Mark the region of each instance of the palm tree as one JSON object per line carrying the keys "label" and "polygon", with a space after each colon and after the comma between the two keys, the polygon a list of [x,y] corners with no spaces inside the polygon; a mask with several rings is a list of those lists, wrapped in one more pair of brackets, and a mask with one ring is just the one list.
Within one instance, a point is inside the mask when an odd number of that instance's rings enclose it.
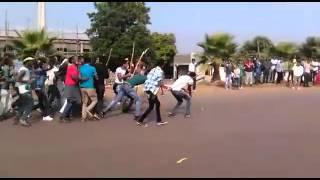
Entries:
{"label": "palm tree", "polygon": [[47,56],[51,55],[55,53],[55,51],[53,48],[53,41],[57,39],[55,38],[49,38],[48,34],[43,30],[39,31],[28,31],[24,32],[20,38],[13,41],[12,48],[17,51],[18,57],[19,55],[22,59],[29,56],[34,57],[40,57]]}
{"label": "palm tree", "polygon": [[300,52],[304,57],[309,58],[320,58],[320,37],[308,37],[306,40],[306,42],[302,44],[301,49],[300,47]]}
{"label": "palm tree", "polygon": [[243,45],[240,50],[241,54],[243,54],[247,56],[253,56],[262,57],[260,56],[266,57],[270,56],[270,51],[273,46],[274,46],[271,40],[268,38],[264,36],[257,36],[250,41],[246,41]]}
{"label": "palm tree", "polygon": [[204,57],[202,62],[205,63],[209,61],[213,64],[214,68],[214,73],[212,77],[212,81],[220,79],[219,74],[219,67],[222,62],[222,60],[226,58],[230,58],[236,51],[237,45],[234,41],[234,37],[231,35],[227,33],[217,33],[210,36],[207,33],[205,36],[205,41],[197,44],[202,48],[203,48],[203,55]]}

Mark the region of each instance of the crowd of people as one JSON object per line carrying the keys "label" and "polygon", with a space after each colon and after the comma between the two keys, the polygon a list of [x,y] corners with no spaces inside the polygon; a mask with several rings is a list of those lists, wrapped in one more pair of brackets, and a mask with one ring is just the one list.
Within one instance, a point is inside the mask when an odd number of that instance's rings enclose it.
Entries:
{"label": "crowd of people", "polygon": [[[108,113],[118,105],[122,105],[123,112],[128,112],[131,106],[135,105],[134,119],[139,126],[146,126],[145,119],[154,108],[155,105],[157,125],[161,126],[169,123],[162,120],[160,110],[160,101],[157,95],[160,90],[163,94],[163,89],[169,90],[178,102],[168,116],[174,116],[178,107],[183,103],[183,99],[187,102],[185,117],[188,118],[191,116],[191,106],[192,86],[194,85],[195,73],[191,72],[178,78],[173,84],[169,85],[164,84],[163,62],[159,62],[153,67],[149,67],[140,60],[136,65],[130,64],[128,58],[124,60],[121,66],[116,69],[115,74],[115,80],[113,84],[114,97],[108,105],[104,106],[105,102],[104,98],[105,94],[106,81],[109,77],[109,71],[106,65],[101,62],[98,57],[93,63],[90,58],[86,58],[79,56],[72,56],[66,59],[60,60],[56,57],[49,58],[35,58],[31,57],[25,58],[23,61],[13,60],[7,56],[1,63],[0,70],[0,88],[1,92],[0,111],[1,120],[14,116],[14,125],[21,125],[27,127],[31,127],[31,114],[35,109],[41,112],[43,121],[53,121],[56,113],[59,113],[59,121],[62,123],[68,123],[72,122],[73,116],[76,116],[77,110],[81,109],[81,121],[98,120],[105,118]],[[149,104],[146,110],[142,113],[142,101],[136,89],[138,85],[143,85],[145,94],[147,95]]]}
{"label": "crowd of people", "polygon": [[308,87],[319,83],[320,79],[319,74],[320,76],[319,70],[320,62],[313,60],[307,60],[297,61],[297,59],[293,59],[288,61],[285,61],[281,58],[276,57],[269,60],[260,60],[256,58],[248,59],[242,63],[236,64],[232,64],[228,59],[222,64],[225,75],[225,89],[229,90],[233,88],[238,89],[242,89],[244,85],[248,86],[252,86],[254,84],[260,84],[269,83],[282,84],[282,82],[286,82],[286,85],[294,89],[299,90],[301,86]]}

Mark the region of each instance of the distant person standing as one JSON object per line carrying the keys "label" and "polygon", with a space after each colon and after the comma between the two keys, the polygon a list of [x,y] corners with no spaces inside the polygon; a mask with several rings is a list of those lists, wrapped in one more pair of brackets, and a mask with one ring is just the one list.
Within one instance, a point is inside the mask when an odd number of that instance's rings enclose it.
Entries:
{"label": "distant person standing", "polygon": [[229,60],[227,60],[224,66],[225,71],[226,75],[225,84],[225,88],[226,90],[230,90],[232,85],[232,66]]}
{"label": "distant person standing", "polygon": [[263,65],[263,83],[268,83],[269,81],[270,72],[271,68],[271,62],[267,60],[264,60]]}
{"label": "distant person standing", "polygon": [[296,60],[296,59],[291,60],[293,61],[289,61],[287,65],[288,65],[288,74],[287,81],[289,87],[290,85],[290,81],[293,86],[293,66],[297,63]]}
{"label": "distant person standing", "polygon": [[312,83],[315,84],[315,78],[318,72],[319,64],[320,63],[315,60],[312,60],[311,65],[312,68],[311,73]]}
{"label": "distant person standing", "polygon": [[196,63],[194,58],[193,58],[191,63],[189,65],[189,69],[188,67],[189,72],[191,72],[195,74],[195,76],[193,78],[193,90],[196,90],[196,78],[197,74],[196,71],[197,63]]}
{"label": "distant person standing", "polygon": [[270,81],[273,83],[275,83],[276,69],[276,67],[278,63],[278,59],[274,57],[274,58],[271,59],[271,72]]}
{"label": "distant person standing", "polygon": [[294,86],[291,88],[293,89],[300,90],[300,81],[302,76],[304,72],[304,69],[300,62],[294,64],[292,69],[293,71],[293,80],[294,84],[293,82]]}
{"label": "distant person standing", "polygon": [[304,67],[304,76],[303,74],[304,78],[304,87],[309,87],[309,83],[311,78],[311,64],[309,60],[308,60],[306,61],[305,61],[303,65]]}
{"label": "distant person standing", "polygon": [[251,59],[247,60],[246,61],[244,64],[244,70],[246,75],[246,79],[245,83],[246,85],[250,84],[251,87],[253,83],[253,75],[254,65]]}
{"label": "distant person standing", "polygon": [[281,60],[279,60],[276,66],[277,78],[276,84],[280,84],[283,79],[283,64]]}

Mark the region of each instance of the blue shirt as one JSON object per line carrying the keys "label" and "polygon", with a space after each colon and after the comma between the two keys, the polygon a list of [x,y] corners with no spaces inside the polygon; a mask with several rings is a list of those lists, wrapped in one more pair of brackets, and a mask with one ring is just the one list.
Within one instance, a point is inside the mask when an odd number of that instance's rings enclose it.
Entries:
{"label": "blue shirt", "polygon": [[88,64],[85,64],[81,66],[79,70],[80,72],[80,76],[83,78],[89,78],[89,79],[85,81],[81,81],[80,83],[80,87],[83,88],[95,89],[94,88],[94,76],[96,75],[96,71],[95,67],[92,66]]}

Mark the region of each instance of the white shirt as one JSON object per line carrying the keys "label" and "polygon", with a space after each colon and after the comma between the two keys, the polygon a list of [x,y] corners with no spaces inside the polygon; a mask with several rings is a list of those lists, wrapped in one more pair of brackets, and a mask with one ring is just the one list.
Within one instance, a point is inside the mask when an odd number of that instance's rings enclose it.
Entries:
{"label": "white shirt", "polygon": [[305,62],[304,65],[304,70],[306,73],[310,73],[311,66],[310,63]]}
{"label": "white shirt", "polygon": [[123,79],[121,80],[118,79],[118,74],[121,74],[119,75],[124,76],[126,74],[126,70],[121,67],[119,67],[116,69],[115,76],[115,83],[121,84],[122,82],[123,84]]}
{"label": "white shirt", "polygon": [[299,65],[300,66],[294,65],[292,69],[293,71],[293,75],[298,77],[303,75],[304,70],[303,66]]}
{"label": "white shirt", "polygon": [[319,63],[316,61],[312,61],[311,65],[313,66],[313,71],[318,71],[318,69]]}
{"label": "white shirt", "polygon": [[45,82],[45,85],[54,85],[54,82],[53,81],[55,77],[55,71],[56,73],[59,69],[55,66],[54,67],[46,72],[48,78]]}
{"label": "white shirt", "polygon": [[274,70],[275,69],[277,64],[278,64],[278,60],[276,59],[271,59],[271,65],[272,63],[271,69]]}
{"label": "white shirt", "polygon": [[189,72],[195,72],[195,64],[191,63],[190,62],[189,66],[188,70],[189,68]]}
{"label": "white shirt", "polygon": [[[23,66],[19,68],[18,73],[22,72],[20,71],[25,71],[25,75],[22,78],[23,81],[29,81],[30,79],[30,73],[29,69]],[[23,83],[18,82],[16,83],[19,90],[19,93],[22,94],[29,92],[29,90],[25,87],[29,84]]]}
{"label": "white shirt", "polygon": [[190,76],[186,75],[184,75],[180,76],[171,86],[171,89],[175,91],[181,91],[182,89],[183,88],[188,85],[193,85],[193,80]]}
{"label": "white shirt", "polygon": [[239,78],[240,76],[240,68],[236,68],[235,70],[234,68],[234,76],[235,78]]}

